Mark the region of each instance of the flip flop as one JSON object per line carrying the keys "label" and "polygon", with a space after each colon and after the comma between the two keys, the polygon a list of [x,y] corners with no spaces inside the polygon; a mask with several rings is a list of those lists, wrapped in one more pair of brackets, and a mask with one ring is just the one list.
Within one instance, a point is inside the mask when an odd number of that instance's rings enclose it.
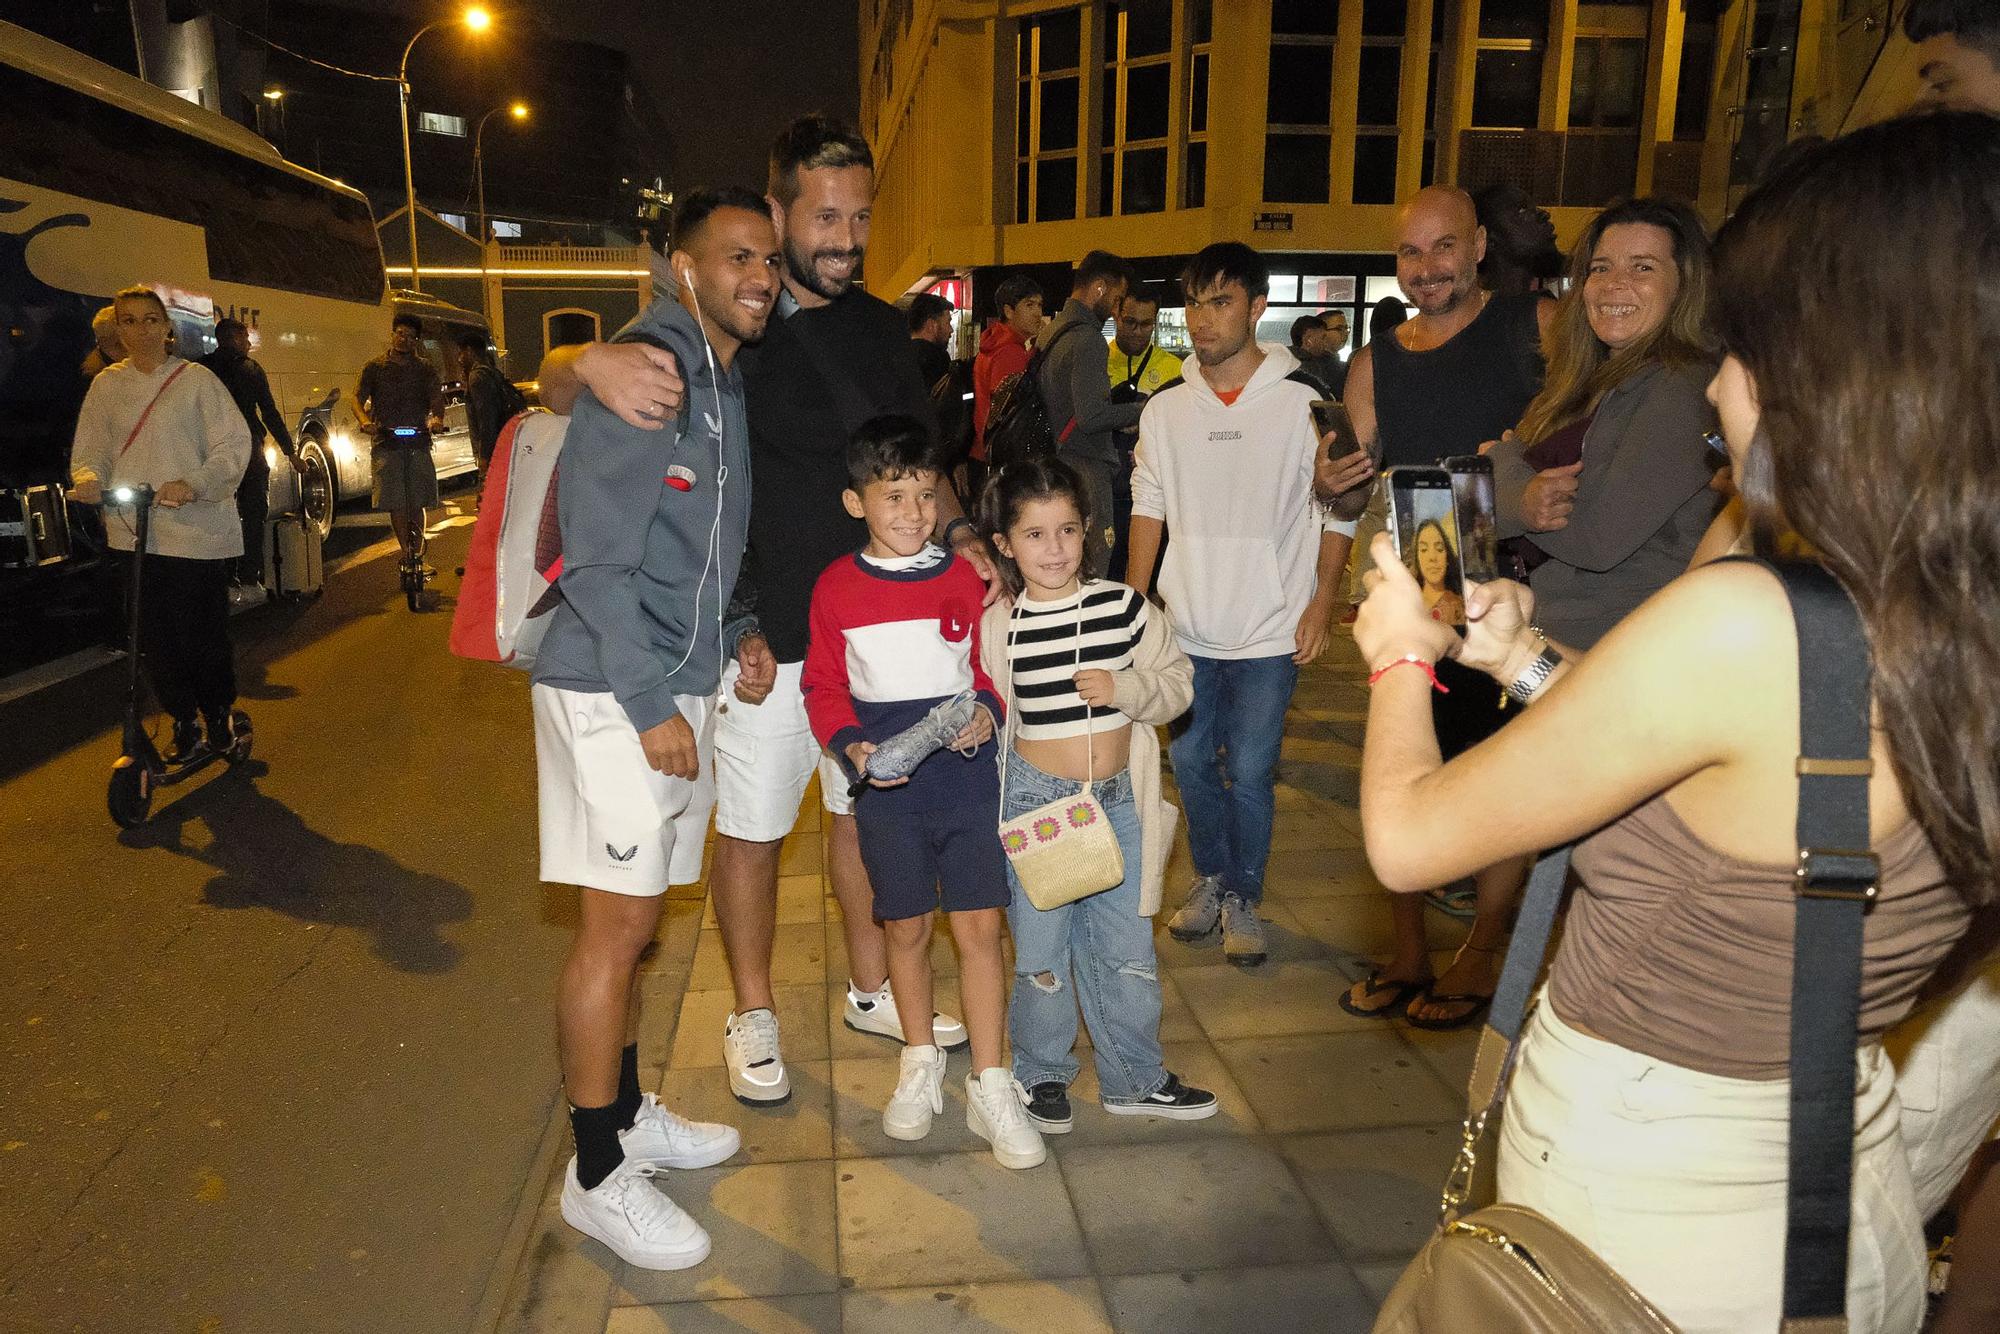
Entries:
{"label": "flip flop", "polygon": [[1383,979],[1381,969],[1373,970],[1361,985],[1366,995],[1371,997],[1380,992],[1391,992],[1389,999],[1378,1007],[1364,1008],[1355,1004],[1351,998],[1353,987],[1344,990],[1336,999],[1344,1011],[1357,1017],[1392,1019],[1416,997],[1427,992],[1432,982],[1397,982]]}
{"label": "flip flop", "polygon": [[1427,1031],[1454,1031],[1469,1027],[1480,1021],[1493,1000],[1492,995],[1455,994],[1435,994],[1427,987],[1411,1003],[1410,1010],[1420,1003],[1451,1005],[1467,1004],[1472,1007],[1463,1013],[1448,1019],[1427,1019],[1418,1017],[1406,1009],[1405,1018],[1412,1027]]}
{"label": "flip flop", "polygon": [[1470,920],[1477,915],[1477,893],[1468,883],[1425,891],[1423,897],[1431,908],[1449,916],[1463,920]]}

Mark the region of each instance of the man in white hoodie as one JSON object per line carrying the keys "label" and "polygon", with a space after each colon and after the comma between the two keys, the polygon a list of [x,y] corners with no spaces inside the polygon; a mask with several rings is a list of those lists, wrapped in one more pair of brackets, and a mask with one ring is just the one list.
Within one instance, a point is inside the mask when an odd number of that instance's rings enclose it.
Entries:
{"label": "man in white hoodie", "polygon": [[1132,484],[1133,510],[1126,583],[1146,593],[1165,525],[1174,533],[1160,575],[1161,598],[1172,612],[1180,645],[1195,663],[1194,699],[1186,730],[1171,748],[1175,777],[1185,805],[1196,880],[1169,928],[1176,939],[1196,940],[1222,928],[1225,957],[1250,967],[1266,957],[1265,931],[1257,915],[1273,827],[1275,774],[1285,712],[1301,666],[1316,659],[1325,645],[1355,525],[1326,515],[1314,498],[1314,475],[1326,447],[1315,431],[1308,405],[1322,393],[1283,345],[1260,346],[1253,335],[1268,301],[1268,269],[1254,249],[1230,241],[1202,249],[1183,275],[1193,368],[1152,396],[1143,412]]}

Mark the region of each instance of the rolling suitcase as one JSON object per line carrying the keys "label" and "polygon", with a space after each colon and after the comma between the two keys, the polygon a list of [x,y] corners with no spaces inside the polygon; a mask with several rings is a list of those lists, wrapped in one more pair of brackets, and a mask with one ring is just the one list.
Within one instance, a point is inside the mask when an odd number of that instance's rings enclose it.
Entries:
{"label": "rolling suitcase", "polygon": [[284,514],[272,520],[266,583],[273,595],[301,599],[317,595],[323,589],[324,579],[322,538],[316,529],[299,514]]}

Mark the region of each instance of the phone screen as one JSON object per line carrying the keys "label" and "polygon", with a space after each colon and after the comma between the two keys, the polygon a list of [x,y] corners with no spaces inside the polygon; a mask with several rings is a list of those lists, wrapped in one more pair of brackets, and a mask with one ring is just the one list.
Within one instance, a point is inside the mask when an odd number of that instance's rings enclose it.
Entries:
{"label": "phone screen", "polygon": [[1432,618],[1458,628],[1464,626],[1464,606],[1454,488],[1451,475],[1439,467],[1398,467],[1387,471],[1390,489],[1389,523],[1392,537],[1403,562],[1417,580]]}
{"label": "phone screen", "polygon": [[1490,460],[1479,456],[1446,458],[1444,465],[1452,486],[1461,579],[1459,591],[1463,596],[1467,585],[1486,583],[1499,578],[1493,471]]}

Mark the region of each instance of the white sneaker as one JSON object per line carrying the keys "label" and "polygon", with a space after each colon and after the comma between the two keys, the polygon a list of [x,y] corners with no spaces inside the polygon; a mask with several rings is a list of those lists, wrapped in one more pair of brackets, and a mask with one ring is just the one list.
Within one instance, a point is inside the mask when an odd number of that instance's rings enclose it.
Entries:
{"label": "white sneaker", "polygon": [[997,1066],[967,1077],[967,1128],[989,1142],[996,1160],[1004,1167],[1020,1170],[1037,1166],[1046,1160],[1046,1150],[1040,1133],[1029,1120],[1026,1111],[1027,1095],[1008,1069]]}
{"label": "white sneaker", "polygon": [[[879,991],[872,993],[859,991],[851,979],[847,985],[844,1023],[855,1031],[879,1035],[902,1042],[903,1033],[890,985],[886,980]],[[947,1051],[959,1050],[969,1045],[969,1036],[962,1021],[938,1011],[933,1017],[933,1037],[935,1046]]]}
{"label": "white sneaker", "polygon": [[725,1026],[724,1053],[733,1095],[747,1105],[765,1106],[778,1104],[789,1100],[791,1089],[779,1050],[778,1022],[773,1010],[760,1008],[740,1015],[733,1013],[728,1016]]}
{"label": "white sneaker", "polygon": [[626,1160],[592,1190],[581,1188],[575,1157],[569,1163],[561,1196],[561,1215],[570,1226],[602,1243],[630,1265],[653,1270],[679,1270],[699,1264],[709,1256],[712,1242],[704,1229],[649,1180],[661,1170],[652,1165]]}
{"label": "white sneaker", "polygon": [[883,1113],[883,1131],[890,1138],[907,1141],[922,1140],[929,1133],[934,1115],[943,1112],[942,1082],[946,1055],[935,1045],[905,1046],[901,1055],[898,1084]]}
{"label": "white sneaker", "polygon": [[741,1146],[740,1132],[729,1126],[689,1121],[664,1107],[652,1093],[644,1094],[633,1125],[618,1136],[627,1160],[683,1170],[714,1166],[733,1156]]}

